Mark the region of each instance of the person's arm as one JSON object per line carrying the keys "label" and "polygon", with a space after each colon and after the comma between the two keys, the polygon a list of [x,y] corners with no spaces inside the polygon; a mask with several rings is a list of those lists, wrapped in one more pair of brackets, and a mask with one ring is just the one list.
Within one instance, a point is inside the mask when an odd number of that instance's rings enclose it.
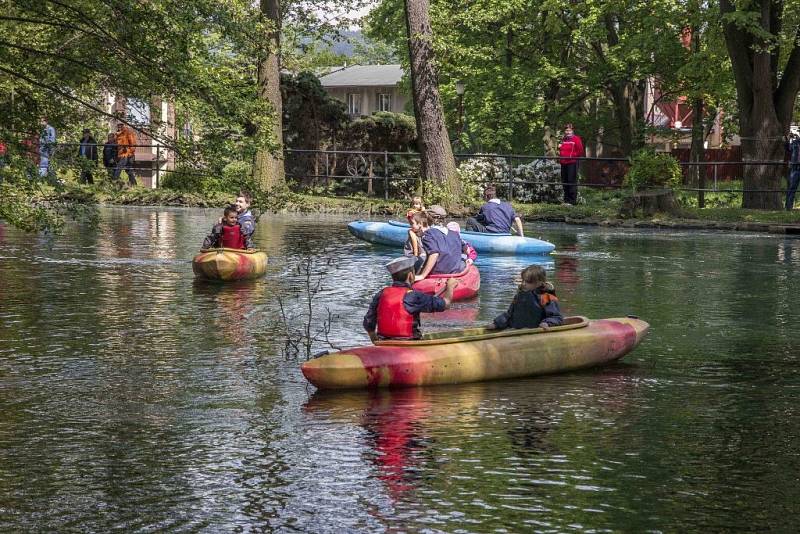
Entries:
{"label": "person's arm", "polygon": [[559,326],[563,324],[564,320],[563,316],[560,310],[557,297],[549,293],[545,293],[542,297],[542,301],[545,317],[539,326],[542,328],[547,329],[552,326]]}
{"label": "person's arm", "polygon": [[377,310],[378,304],[382,291],[379,291],[373,298],[363,320],[363,326],[370,338],[373,342],[377,340],[377,335],[376,331],[377,323]]}
{"label": "person's arm", "polygon": [[582,140],[579,135],[575,135],[575,143],[576,143],[575,147],[576,157],[583,157],[584,153],[584,148]]}
{"label": "person's arm", "polygon": [[420,256],[420,247],[419,238],[413,230],[409,229],[408,233],[412,251],[413,256],[418,257]]}
{"label": "person's arm", "polygon": [[514,227],[516,228],[516,232],[520,237],[524,237],[524,233],[523,229],[522,222],[519,216],[515,216],[514,219]]}
{"label": "person's arm", "polygon": [[430,273],[438,260],[439,252],[429,253],[422,270],[415,278],[415,281],[419,281],[425,279]]}
{"label": "person's arm", "polygon": [[513,315],[516,298],[514,298],[507,311],[497,316],[493,321],[493,325],[495,329],[501,330],[506,329],[510,327],[510,320]]}
{"label": "person's arm", "polygon": [[212,228],[211,233],[204,239],[202,248],[205,249],[219,247],[221,235],[222,235],[222,228],[221,224],[215,224]]}

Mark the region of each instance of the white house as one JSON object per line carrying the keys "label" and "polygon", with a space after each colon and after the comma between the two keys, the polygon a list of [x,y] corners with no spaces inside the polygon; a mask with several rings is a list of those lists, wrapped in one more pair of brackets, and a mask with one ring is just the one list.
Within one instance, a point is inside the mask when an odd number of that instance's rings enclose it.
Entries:
{"label": "white house", "polygon": [[330,95],[346,104],[348,114],[352,117],[358,117],[368,115],[376,111],[403,112],[408,98],[400,92],[399,84],[403,75],[403,71],[399,63],[390,65],[358,65],[335,68],[320,77],[321,84]]}

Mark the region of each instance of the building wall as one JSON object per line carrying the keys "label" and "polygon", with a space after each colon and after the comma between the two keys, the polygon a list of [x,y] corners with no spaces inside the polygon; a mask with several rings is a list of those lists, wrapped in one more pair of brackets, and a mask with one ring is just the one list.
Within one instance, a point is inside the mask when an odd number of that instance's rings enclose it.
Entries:
{"label": "building wall", "polygon": [[[134,168],[139,182],[147,188],[154,188],[158,186],[156,179],[165,177],[165,171],[173,170],[175,166],[175,154],[145,132],[134,130],[138,145],[151,145],[136,147]],[[146,118],[140,116],[137,120],[144,121],[140,129],[171,139],[176,139],[175,106],[172,101],[164,100],[157,97],[147,103],[148,113]],[[105,93],[105,111],[110,114],[126,117],[131,120],[126,97],[120,94]],[[112,118],[108,119],[109,132],[115,132],[118,121]],[[127,179],[127,175],[123,175],[123,179]]]}
{"label": "building wall", "polygon": [[391,95],[392,104],[390,111],[398,113],[405,111],[405,107],[408,99],[397,87],[372,87],[324,87],[329,95],[346,104],[347,106],[348,100],[347,94],[353,93],[361,95],[361,115],[369,115],[378,110],[378,95],[382,93]]}

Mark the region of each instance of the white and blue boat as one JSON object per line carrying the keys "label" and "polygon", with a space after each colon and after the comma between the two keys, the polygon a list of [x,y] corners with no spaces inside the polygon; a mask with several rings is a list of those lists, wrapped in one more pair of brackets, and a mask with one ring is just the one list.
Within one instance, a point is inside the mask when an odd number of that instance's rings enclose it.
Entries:
{"label": "white and blue boat", "polygon": [[[461,231],[462,238],[473,246],[478,253],[514,255],[537,255],[548,254],[555,249],[555,245],[546,241],[527,237],[521,237],[507,233],[483,233],[467,231]],[[407,238],[409,225],[398,221],[381,222],[359,221],[348,223],[348,230],[357,238],[373,243],[391,246],[403,247]]]}

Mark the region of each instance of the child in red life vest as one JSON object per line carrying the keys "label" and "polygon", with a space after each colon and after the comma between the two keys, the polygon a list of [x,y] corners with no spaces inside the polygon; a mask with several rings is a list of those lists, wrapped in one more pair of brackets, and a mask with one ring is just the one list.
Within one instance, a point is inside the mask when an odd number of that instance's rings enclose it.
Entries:
{"label": "child in red life vest", "polygon": [[540,265],[530,265],[521,272],[522,281],[515,297],[507,311],[494,319],[494,325],[496,329],[516,328],[541,328],[545,329],[563,324],[563,316],[560,311],[557,298],[552,285],[546,281],[546,272]]}
{"label": "child in red life vest", "polygon": [[448,279],[445,291],[439,297],[412,290],[411,286],[414,281],[414,269],[415,257],[400,257],[385,266],[392,276],[393,283],[376,294],[372,301],[363,321],[363,326],[373,341],[380,339],[421,339],[419,313],[443,312],[452,302],[453,290],[459,282],[454,278]]}
{"label": "child in red life vest", "polygon": [[203,243],[203,249],[215,248],[219,247],[237,249],[246,249],[245,237],[241,231],[241,227],[238,222],[238,216],[236,207],[232,205],[225,208],[222,222],[213,226],[211,234],[206,237]]}

